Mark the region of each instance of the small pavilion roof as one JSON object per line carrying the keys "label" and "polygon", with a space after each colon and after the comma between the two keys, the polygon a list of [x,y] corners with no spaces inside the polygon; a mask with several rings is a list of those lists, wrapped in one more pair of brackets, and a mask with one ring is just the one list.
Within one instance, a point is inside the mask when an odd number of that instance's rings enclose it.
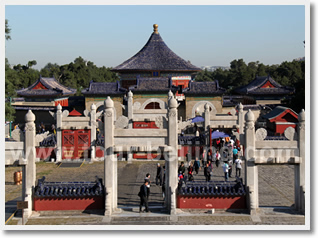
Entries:
{"label": "small pavilion roof", "polygon": [[48,78],[40,76],[40,78],[34,83],[27,88],[23,89],[17,91],[18,96],[25,97],[52,97],[67,96],[75,94],[77,90],[75,89],[66,87],[58,82],[54,77],[52,78]]}
{"label": "small pavilion roof", "polygon": [[74,108],[69,114],[69,116],[81,116],[83,115]]}
{"label": "small pavilion roof", "polygon": [[265,95],[283,95],[290,94],[294,93],[295,89],[293,87],[283,86],[279,84],[273,79],[272,79],[269,74],[268,76],[258,76],[252,81],[248,84],[237,88],[235,91],[236,92],[240,94]]}
{"label": "small pavilion roof", "polygon": [[287,110],[290,111],[293,116],[295,116],[296,119],[298,119],[298,114],[290,108],[285,107],[281,106],[278,106],[275,108],[267,114],[262,116],[262,117],[266,119],[271,120],[277,117],[283,113]]}
{"label": "small pavilion roof", "polygon": [[165,43],[158,32],[158,25],[154,24],[154,31],[146,44],[139,52],[121,64],[112,69],[112,70],[116,72],[135,71],[177,71],[181,72],[188,71],[196,72],[202,70],[189,62],[183,59],[174,53]]}
{"label": "small pavilion roof", "polygon": [[95,82],[91,81],[88,88],[82,90],[82,94],[86,95],[121,95],[125,94],[127,90],[124,88],[120,87],[120,85],[119,81],[113,82]]}

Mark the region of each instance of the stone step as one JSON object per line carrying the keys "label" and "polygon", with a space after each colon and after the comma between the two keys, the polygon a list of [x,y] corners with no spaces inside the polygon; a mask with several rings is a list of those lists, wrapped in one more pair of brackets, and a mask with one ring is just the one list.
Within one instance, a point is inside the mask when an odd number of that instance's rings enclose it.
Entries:
{"label": "stone step", "polygon": [[[117,207],[124,211],[140,212],[139,211],[139,206],[132,206],[128,207]],[[149,206],[149,210],[152,211],[162,211],[162,212],[166,211],[166,208],[163,206]],[[143,208],[144,210],[144,207]]]}
{"label": "stone step", "polygon": [[170,218],[167,216],[152,216],[152,214],[150,213],[141,213],[140,216],[124,216],[112,217],[112,223],[116,222],[120,222],[139,223],[143,222],[152,223],[165,222],[170,221]]}

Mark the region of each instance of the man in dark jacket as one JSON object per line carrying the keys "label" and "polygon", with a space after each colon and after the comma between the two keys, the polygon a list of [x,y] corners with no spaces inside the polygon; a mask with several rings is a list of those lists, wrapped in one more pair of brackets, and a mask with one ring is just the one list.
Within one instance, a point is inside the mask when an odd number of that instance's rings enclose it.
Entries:
{"label": "man in dark jacket", "polygon": [[158,163],[157,166],[156,182],[156,185],[158,185],[162,186],[162,169],[160,165],[160,163]]}
{"label": "man in dark jacket", "polygon": [[141,214],[142,210],[142,206],[144,205],[145,207],[145,211],[148,212],[149,212],[148,205],[148,201],[147,194],[148,194],[147,190],[147,186],[149,182],[149,180],[145,179],[145,181],[143,185],[141,185],[139,194],[137,195],[140,196],[140,207],[139,211]]}
{"label": "man in dark jacket", "polygon": [[148,180],[148,185],[146,186],[147,188],[147,198],[149,201],[150,189],[150,183],[151,185],[150,178],[150,173],[147,173],[145,179],[146,180]]}
{"label": "man in dark jacket", "polygon": [[205,169],[204,167],[204,175],[206,179],[206,182],[210,181],[211,177],[211,168],[207,162]]}
{"label": "man in dark jacket", "polygon": [[178,169],[178,175],[181,174],[184,176],[185,170],[184,163],[182,160],[181,164]]}

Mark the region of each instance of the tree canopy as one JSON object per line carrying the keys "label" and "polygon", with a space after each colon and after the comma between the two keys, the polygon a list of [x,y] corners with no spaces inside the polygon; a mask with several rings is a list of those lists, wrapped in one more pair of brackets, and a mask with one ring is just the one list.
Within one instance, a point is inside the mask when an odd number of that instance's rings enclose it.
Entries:
{"label": "tree canopy", "polygon": [[9,28],[8,21],[9,20],[5,19],[5,38],[6,40],[10,40],[11,38],[10,34],[11,32],[11,28]]}

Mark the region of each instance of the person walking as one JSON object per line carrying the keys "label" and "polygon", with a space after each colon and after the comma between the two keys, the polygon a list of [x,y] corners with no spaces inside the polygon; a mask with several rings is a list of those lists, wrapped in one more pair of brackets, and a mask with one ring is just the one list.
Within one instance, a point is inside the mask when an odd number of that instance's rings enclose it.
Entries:
{"label": "person walking", "polygon": [[228,162],[229,170],[228,168],[228,173],[229,177],[232,177],[232,168],[233,162],[234,161],[230,160]]}
{"label": "person walking", "polygon": [[198,159],[197,157],[194,163],[194,167],[196,174],[197,175],[199,171],[200,167],[200,161]]}
{"label": "person walking", "polygon": [[150,179],[150,173],[147,173],[145,179],[146,180],[148,180],[147,189],[147,199],[149,199],[150,191],[150,182],[151,184]]}
{"label": "person walking", "polygon": [[141,185],[140,190],[138,194],[139,198],[140,196],[140,200],[139,213],[143,212],[142,211],[142,207],[143,205],[145,206],[145,210],[143,211],[149,212],[148,203],[148,195],[147,188],[149,181],[150,180],[146,179],[145,180],[143,185]]}
{"label": "person walking", "polygon": [[211,177],[210,167],[208,163],[206,163],[206,165],[204,169],[204,175],[206,179],[206,182],[210,181]]}
{"label": "person walking", "polygon": [[238,157],[238,150],[235,145],[233,151],[232,149],[233,157],[233,161],[235,161]]}
{"label": "person walking", "polygon": [[241,177],[242,162],[242,161],[239,157],[235,160],[236,168],[236,177]]}
{"label": "person walking", "polygon": [[193,167],[191,162],[189,163],[188,172],[188,180],[190,181],[194,181],[193,172]]}
{"label": "person walking", "polygon": [[165,177],[166,175],[165,166],[163,166],[163,175],[162,190],[162,194],[164,200],[165,198]]}
{"label": "person walking", "polygon": [[160,163],[158,163],[157,166],[156,182],[156,185],[158,185],[162,186],[162,169],[160,165]]}
{"label": "person walking", "polygon": [[182,160],[181,164],[178,169],[178,175],[181,174],[184,176],[185,170],[184,163]]}
{"label": "person walking", "polygon": [[219,167],[220,159],[221,156],[220,155],[218,149],[216,152],[215,158],[216,156],[216,166]]}
{"label": "person walking", "polygon": [[207,162],[207,154],[206,149],[204,149],[201,156],[202,158],[201,159],[202,163],[202,167],[206,167],[205,166]]}
{"label": "person walking", "polygon": [[224,161],[223,168],[224,173],[225,181],[228,181],[228,172],[229,166],[227,161]]}

